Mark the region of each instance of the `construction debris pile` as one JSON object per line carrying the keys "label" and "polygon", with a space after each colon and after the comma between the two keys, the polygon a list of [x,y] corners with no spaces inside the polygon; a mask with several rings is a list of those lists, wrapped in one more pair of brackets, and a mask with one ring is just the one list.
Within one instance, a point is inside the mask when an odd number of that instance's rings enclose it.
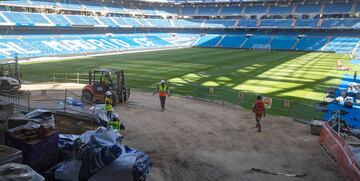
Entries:
{"label": "construction debris pile", "polygon": [[0,119],[7,124],[1,127],[1,135],[4,139],[6,145],[0,146],[0,163],[5,165],[0,166],[0,180],[4,179],[42,180],[65,180],[70,181],[95,180],[113,180],[136,181],[145,181],[149,174],[152,163],[151,162],[149,156],[139,150],[133,149],[123,144],[123,137],[119,131],[106,124],[107,120],[105,115],[99,116],[98,123],[99,127],[94,130],[88,130],[80,135],[68,134],[61,134],[56,128],[54,116],[52,112],[42,109],[38,109],[25,114],[13,116],[9,121],[12,111],[7,110],[1,112],[1,110],[5,110],[6,106],[0,107]]}

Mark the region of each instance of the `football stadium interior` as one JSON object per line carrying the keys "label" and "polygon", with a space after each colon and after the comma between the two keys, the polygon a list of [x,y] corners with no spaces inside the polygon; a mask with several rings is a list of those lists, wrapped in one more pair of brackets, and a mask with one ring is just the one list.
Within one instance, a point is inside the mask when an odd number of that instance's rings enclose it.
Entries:
{"label": "football stadium interior", "polygon": [[[31,178],[35,180],[118,180],[124,181],[201,180],[360,180],[360,82],[357,77],[360,70],[360,1],[356,0],[0,0],[0,150],[0,180]],[[262,133],[256,110],[256,98],[261,96],[264,112]],[[175,97],[166,99],[166,110],[161,101],[161,112],[157,109],[159,100],[152,95],[157,94],[171,95]],[[116,130],[112,123],[117,117],[127,128]],[[163,79],[171,92],[164,93],[159,84]],[[112,100],[111,112],[107,108],[107,98]],[[104,80],[107,76],[112,77],[107,84]],[[260,133],[254,132],[255,123]],[[20,169],[26,175],[17,175]]]}

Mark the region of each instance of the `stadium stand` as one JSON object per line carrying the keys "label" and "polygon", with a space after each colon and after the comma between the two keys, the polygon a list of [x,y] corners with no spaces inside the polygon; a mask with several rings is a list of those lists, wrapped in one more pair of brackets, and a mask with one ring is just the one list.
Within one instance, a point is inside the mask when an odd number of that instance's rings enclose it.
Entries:
{"label": "stadium stand", "polygon": [[221,41],[218,46],[218,47],[233,48],[240,48],[241,44],[242,45],[246,38],[245,36],[231,35],[226,35]]}
{"label": "stadium stand", "polygon": [[323,12],[327,14],[346,13],[351,13],[352,11],[351,9],[353,4],[351,3],[336,3],[332,4],[325,4]]}
{"label": "stadium stand", "polygon": [[243,13],[248,14],[265,14],[267,9],[267,7],[265,6],[248,6],[245,8],[245,12]]}
{"label": "stadium stand", "polygon": [[[356,53],[355,48],[360,41],[356,32],[360,27],[360,19],[354,16],[345,15],[354,12],[359,12],[360,4],[353,1],[331,3],[327,2],[316,3],[312,2],[276,3],[255,3],[247,2],[227,4],[167,4],[135,3],[127,4],[93,1],[87,1],[23,0],[15,0],[13,1],[0,1],[0,31],[6,33],[10,32],[9,27],[17,26],[21,28],[33,28],[38,26],[51,28],[48,32],[61,35],[60,31],[71,32],[86,31],[86,28],[93,28],[93,32],[101,29],[103,34],[108,33],[119,32],[132,34],[137,31],[145,32],[160,31],[179,34],[177,41],[184,35],[191,39],[200,38],[194,46],[234,48],[269,48],[280,50],[313,51],[333,51],[339,53]],[[55,11],[36,10],[32,12],[22,12],[19,6],[31,8],[45,8],[55,9]],[[21,43],[26,47],[27,40]],[[57,14],[58,10],[62,10],[61,14]],[[91,13],[82,13],[85,11],[91,11]],[[40,32],[39,27],[35,31]],[[299,38],[298,35],[306,35]],[[161,47],[163,44],[156,43]],[[55,29],[60,27],[61,31]],[[322,17],[322,13],[327,15]]]}
{"label": "stadium stand", "polygon": [[320,19],[300,19],[296,20],[296,22],[295,27],[299,27],[304,28],[304,27],[313,28],[317,27],[319,20]]}
{"label": "stadium stand", "polygon": [[224,6],[226,7],[222,7],[220,15],[227,16],[227,15],[229,16],[240,15],[242,10],[243,10],[243,7],[233,6]]}
{"label": "stadium stand", "polygon": [[71,24],[78,25],[84,25],[93,26],[100,25],[100,24],[94,17],[90,16],[85,16],[71,15],[67,15],[66,18],[70,20],[73,23]]}
{"label": "stadium stand", "polygon": [[296,43],[297,39],[297,37],[293,36],[276,36],[271,40],[270,47],[271,45],[271,49],[275,49],[288,50],[292,49],[292,46]]}
{"label": "stadium stand", "polygon": [[198,40],[195,44],[195,46],[204,47],[213,47],[221,40],[221,36],[217,35],[208,35],[200,37],[200,39],[198,39]]}
{"label": "stadium stand", "polygon": [[161,38],[161,35],[158,36],[152,35],[145,36],[141,35],[115,35],[111,36],[97,35],[88,35],[63,35],[59,36],[55,35],[39,36],[25,36],[21,37],[3,36],[0,43],[0,59],[13,58],[16,52],[19,57],[34,57],[47,56],[71,54],[78,54],[103,52],[117,51],[127,49],[153,47],[151,48],[162,47],[172,45],[171,43]]}
{"label": "stadium stand", "polygon": [[357,28],[354,26],[358,23],[360,23],[360,19],[358,18],[349,18],[345,19],[324,19],[321,26],[327,28]]}
{"label": "stadium stand", "polygon": [[256,27],[257,25],[257,20],[253,19],[241,19],[238,21],[238,25],[236,26],[241,27]]}
{"label": "stadium stand", "polygon": [[227,28],[234,27],[234,25],[235,21],[232,19],[206,19],[204,27],[213,28]]}
{"label": "stadium stand", "polygon": [[196,11],[196,8],[192,7],[183,7],[179,10],[182,12],[181,15],[186,16],[194,16]]}
{"label": "stadium stand", "polygon": [[257,48],[261,49],[267,47],[267,44],[268,46],[271,39],[271,37],[267,35],[255,35],[253,36],[248,37],[246,41],[242,47],[243,48]]}
{"label": "stadium stand", "polygon": [[219,8],[217,7],[211,7],[205,6],[207,7],[200,7],[199,6],[197,15],[206,16],[213,16],[217,15],[217,14],[219,10]]}
{"label": "stadium stand", "polygon": [[323,50],[327,51],[331,51],[343,53],[351,53],[355,48],[358,43],[359,43],[360,39],[360,38],[349,38],[340,37],[336,38],[332,38],[324,47]]}
{"label": "stadium stand", "polygon": [[296,7],[295,13],[306,14],[315,14],[320,13],[320,11],[321,7],[319,5],[311,4],[297,4]]}
{"label": "stadium stand", "polygon": [[284,19],[265,19],[261,20],[260,26],[267,27],[290,27],[292,23],[292,20]]}
{"label": "stadium stand", "polygon": [[294,49],[295,50],[313,51],[316,51],[321,50],[321,49],[325,44],[327,42],[327,38],[311,37],[304,37],[299,40]]}
{"label": "stadium stand", "polygon": [[42,14],[36,13],[31,13],[13,12],[8,12],[6,11],[1,13],[5,16],[12,22],[19,26],[24,26],[28,25],[29,26],[37,24],[38,25],[45,24],[49,25],[50,24],[49,21],[44,18]]}
{"label": "stadium stand", "polygon": [[269,11],[268,14],[276,15],[287,14],[291,14],[292,10],[293,7],[289,6],[281,6],[275,7],[277,6],[272,6]]}

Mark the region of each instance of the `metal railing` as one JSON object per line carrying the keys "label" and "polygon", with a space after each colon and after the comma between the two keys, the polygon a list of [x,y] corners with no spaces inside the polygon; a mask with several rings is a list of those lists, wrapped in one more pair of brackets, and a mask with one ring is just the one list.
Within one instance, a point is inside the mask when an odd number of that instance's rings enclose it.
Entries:
{"label": "metal railing", "polygon": [[[26,91],[20,92],[16,94],[9,94],[2,92],[0,94],[0,101],[14,104],[14,112],[29,112],[36,109],[46,109],[55,112],[65,114],[77,115],[79,117],[83,117],[94,121],[95,110],[96,104],[91,102],[86,102],[81,106],[75,106],[68,103],[70,101],[70,97],[76,100],[81,100],[81,96],[80,93],[77,93],[70,90],[65,89],[63,90],[44,90]],[[92,106],[95,109],[91,109]]]}

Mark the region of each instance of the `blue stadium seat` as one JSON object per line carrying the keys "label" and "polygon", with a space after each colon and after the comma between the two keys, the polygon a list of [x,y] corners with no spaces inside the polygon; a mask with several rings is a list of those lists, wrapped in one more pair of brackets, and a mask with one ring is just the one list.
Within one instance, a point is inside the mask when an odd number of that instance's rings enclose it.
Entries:
{"label": "blue stadium seat", "polygon": [[0,4],[3,5],[10,5],[25,6],[29,6],[32,5],[28,2],[30,1],[24,0],[15,0],[17,1],[11,0],[2,0],[1,2],[0,0]]}
{"label": "blue stadium seat", "polygon": [[134,27],[139,27],[142,25],[140,23],[135,20],[135,18],[124,18],[126,17],[122,18],[125,22],[128,22],[126,23]]}
{"label": "blue stadium seat", "polygon": [[267,35],[256,35],[249,37],[245,43],[242,47],[243,48],[254,48],[259,45],[263,45],[265,46],[269,44],[271,37]]}
{"label": "blue stadium seat", "polygon": [[87,16],[71,15],[67,15],[66,17],[73,23],[71,24],[80,25],[86,25],[91,26],[95,25],[99,25],[101,24],[97,21],[96,21],[95,17],[91,16]]}
{"label": "blue stadium seat", "polygon": [[213,47],[218,43],[221,38],[221,36],[217,35],[206,35],[204,36],[203,36],[199,39],[195,45],[195,46],[204,47]]}
{"label": "blue stadium seat", "polygon": [[9,45],[23,48],[17,55],[21,58],[61,55],[72,54],[80,54],[92,52],[106,52],[127,49],[150,47],[162,47],[171,45],[171,43],[155,35],[144,36],[142,35],[115,35],[111,36],[97,35],[87,35],[77,34],[75,35],[49,35],[44,38],[44,36],[24,36],[20,38],[19,37],[3,36],[0,40],[0,49],[4,50],[0,55],[0,59],[13,59],[15,55],[16,51],[6,51]]}
{"label": "blue stadium seat", "polygon": [[157,15],[158,14],[154,8],[155,7],[142,6],[137,8],[142,11],[143,14],[152,15]]}
{"label": "blue stadium seat", "polygon": [[211,7],[206,6],[208,7],[199,7],[198,10],[198,14],[196,15],[207,16],[216,16],[219,10],[219,8],[218,7],[214,7],[210,6]]}
{"label": "blue stadium seat", "polygon": [[112,17],[113,20],[116,21],[117,24],[121,27],[132,27],[132,25],[131,25],[121,17]]}
{"label": "blue stadium seat", "polygon": [[319,21],[319,19],[298,19],[297,21],[296,19],[296,23],[295,26],[298,27],[313,27],[311,28],[317,27],[317,25]]}
{"label": "blue stadium seat", "polygon": [[106,25],[110,27],[117,27],[119,26],[108,17],[98,17],[99,20],[105,24],[103,25]]}
{"label": "blue stadium seat", "polygon": [[213,28],[222,28],[233,27],[235,22],[233,19],[207,19],[205,22],[205,23],[204,27]]}
{"label": "blue stadium seat", "polygon": [[244,36],[230,35],[226,35],[222,40],[219,45],[219,47],[232,48],[240,48],[240,47],[245,40],[247,38]]}
{"label": "blue stadium seat", "polygon": [[293,7],[291,6],[271,6],[271,7],[268,14],[278,15],[281,14],[291,14],[292,10]]}
{"label": "blue stadium seat", "polygon": [[290,50],[295,43],[296,43],[297,39],[297,37],[293,36],[276,36],[271,40],[270,47],[271,45],[271,49],[275,49]]}
{"label": "blue stadium seat", "polygon": [[31,3],[33,5],[39,7],[57,7],[57,4],[55,0],[32,0]]}
{"label": "blue stadium seat", "polygon": [[327,42],[327,38],[311,37],[304,37],[303,39],[302,37],[296,45],[294,49],[297,50],[315,51],[317,51],[321,49],[325,44]]}
{"label": "blue stadium seat", "polygon": [[327,14],[344,13],[350,13],[352,8],[352,3],[346,3],[348,4],[342,3],[335,3],[337,4],[333,3],[335,4],[325,4],[325,6],[323,12]]}
{"label": "blue stadium seat", "polygon": [[308,4],[302,5],[298,4],[297,3],[295,12],[298,13],[320,13],[320,5],[312,4]]}
{"label": "blue stadium seat", "polygon": [[[6,21],[0,14],[0,24],[2,22],[6,22]],[[1,12],[0,11],[0,13],[1,13]]]}
{"label": "blue stadium seat", "polygon": [[53,14],[48,14],[46,15],[51,22],[57,26],[69,26],[72,24],[66,19],[65,19],[63,15]]}
{"label": "blue stadium seat", "polygon": [[126,13],[125,9],[122,7],[116,4],[104,2],[101,3],[105,6],[104,8],[108,10],[106,11],[117,13]]}
{"label": "blue stadium seat", "polygon": [[265,19],[261,20],[260,26],[269,27],[290,27],[292,23],[292,20],[286,19]]}
{"label": "blue stadium seat", "polygon": [[191,7],[182,7],[181,10],[183,16],[191,16],[195,15],[196,9],[197,8]]}
{"label": "blue stadium seat", "polygon": [[24,26],[33,26],[36,24],[48,24],[49,26],[49,21],[44,18],[41,13],[32,13],[16,12],[11,12],[7,11],[1,13],[6,16],[10,21],[17,24],[17,25]]}
{"label": "blue stadium seat", "polygon": [[147,19],[139,18],[137,18],[137,19],[140,24],[137,26],[142,27],[150,27],[150,24],[149,24]]}
{"label": "blue stadium seat", "polygon": [[162,8],[157,8],[157,10],[159,13],[166,14],[176,15],[180,14],[179,12],[179,8],[175,7],[160,7]]}
{"label": "blue stadium seat", "polygon": [[80,5],[77,1],[61,1],[60,5],[61,5],[62,8],[67,9],[79,10],[82,9],[81,3]]}
{"label": "blue stadium seat", "polygon": [[345,19],[324,19],[322,22],[321,27],[328,28],[336,28],[351,27],[355,26],[358,23],[360,23],[360,19],[358,18],[349,18]]}
{"label": "blue stadium seat", "polygon": [[235,6],[227,6],[229,7],[224,6],[221,11],[220,15],[240,15],[242,10],[243,10],[243,7]]}
{"label": "blue stadium seat", "polygon": [[265,14],[266,12],[267,7],[265,6],[247,6],[244,13],[247,14]]}
{"label": "blue stadium seat", "polygon": [[333,38],[327,43],[323,49],[325,51],[332,51],[340,53],[350,53],[355,49],[356,45],[360,42],[360,38],[352,38],[340,37],[336,37],[338,38]]}
{"label": "blue stadium seat", "polygon": [[203,20],[195,19],[178,19],[174,21],[176,26],[176,27],[187,28],[198,28],[200,27]]}
{"label": "blue stadium seat", "polygon": [[170,24],[169,20],[163,19],[155,19],[149,18],[148,20],[153,26],[154,24],[154,27],[164,28],[167,27],[171,27],[171,22]]}
{"label": "blue stadium seat", "polygon": [[92,2],[82,1],[81,3],[86,10],[99,11],[99,12],[104,11],[106,11],[106,8],[101,4],[97,2]]}
{"label": "blue stadium seat", "polygon": [[256,27],[257,23],[257,20],[255,19],[240,19],[238,25],[238,27]]}

